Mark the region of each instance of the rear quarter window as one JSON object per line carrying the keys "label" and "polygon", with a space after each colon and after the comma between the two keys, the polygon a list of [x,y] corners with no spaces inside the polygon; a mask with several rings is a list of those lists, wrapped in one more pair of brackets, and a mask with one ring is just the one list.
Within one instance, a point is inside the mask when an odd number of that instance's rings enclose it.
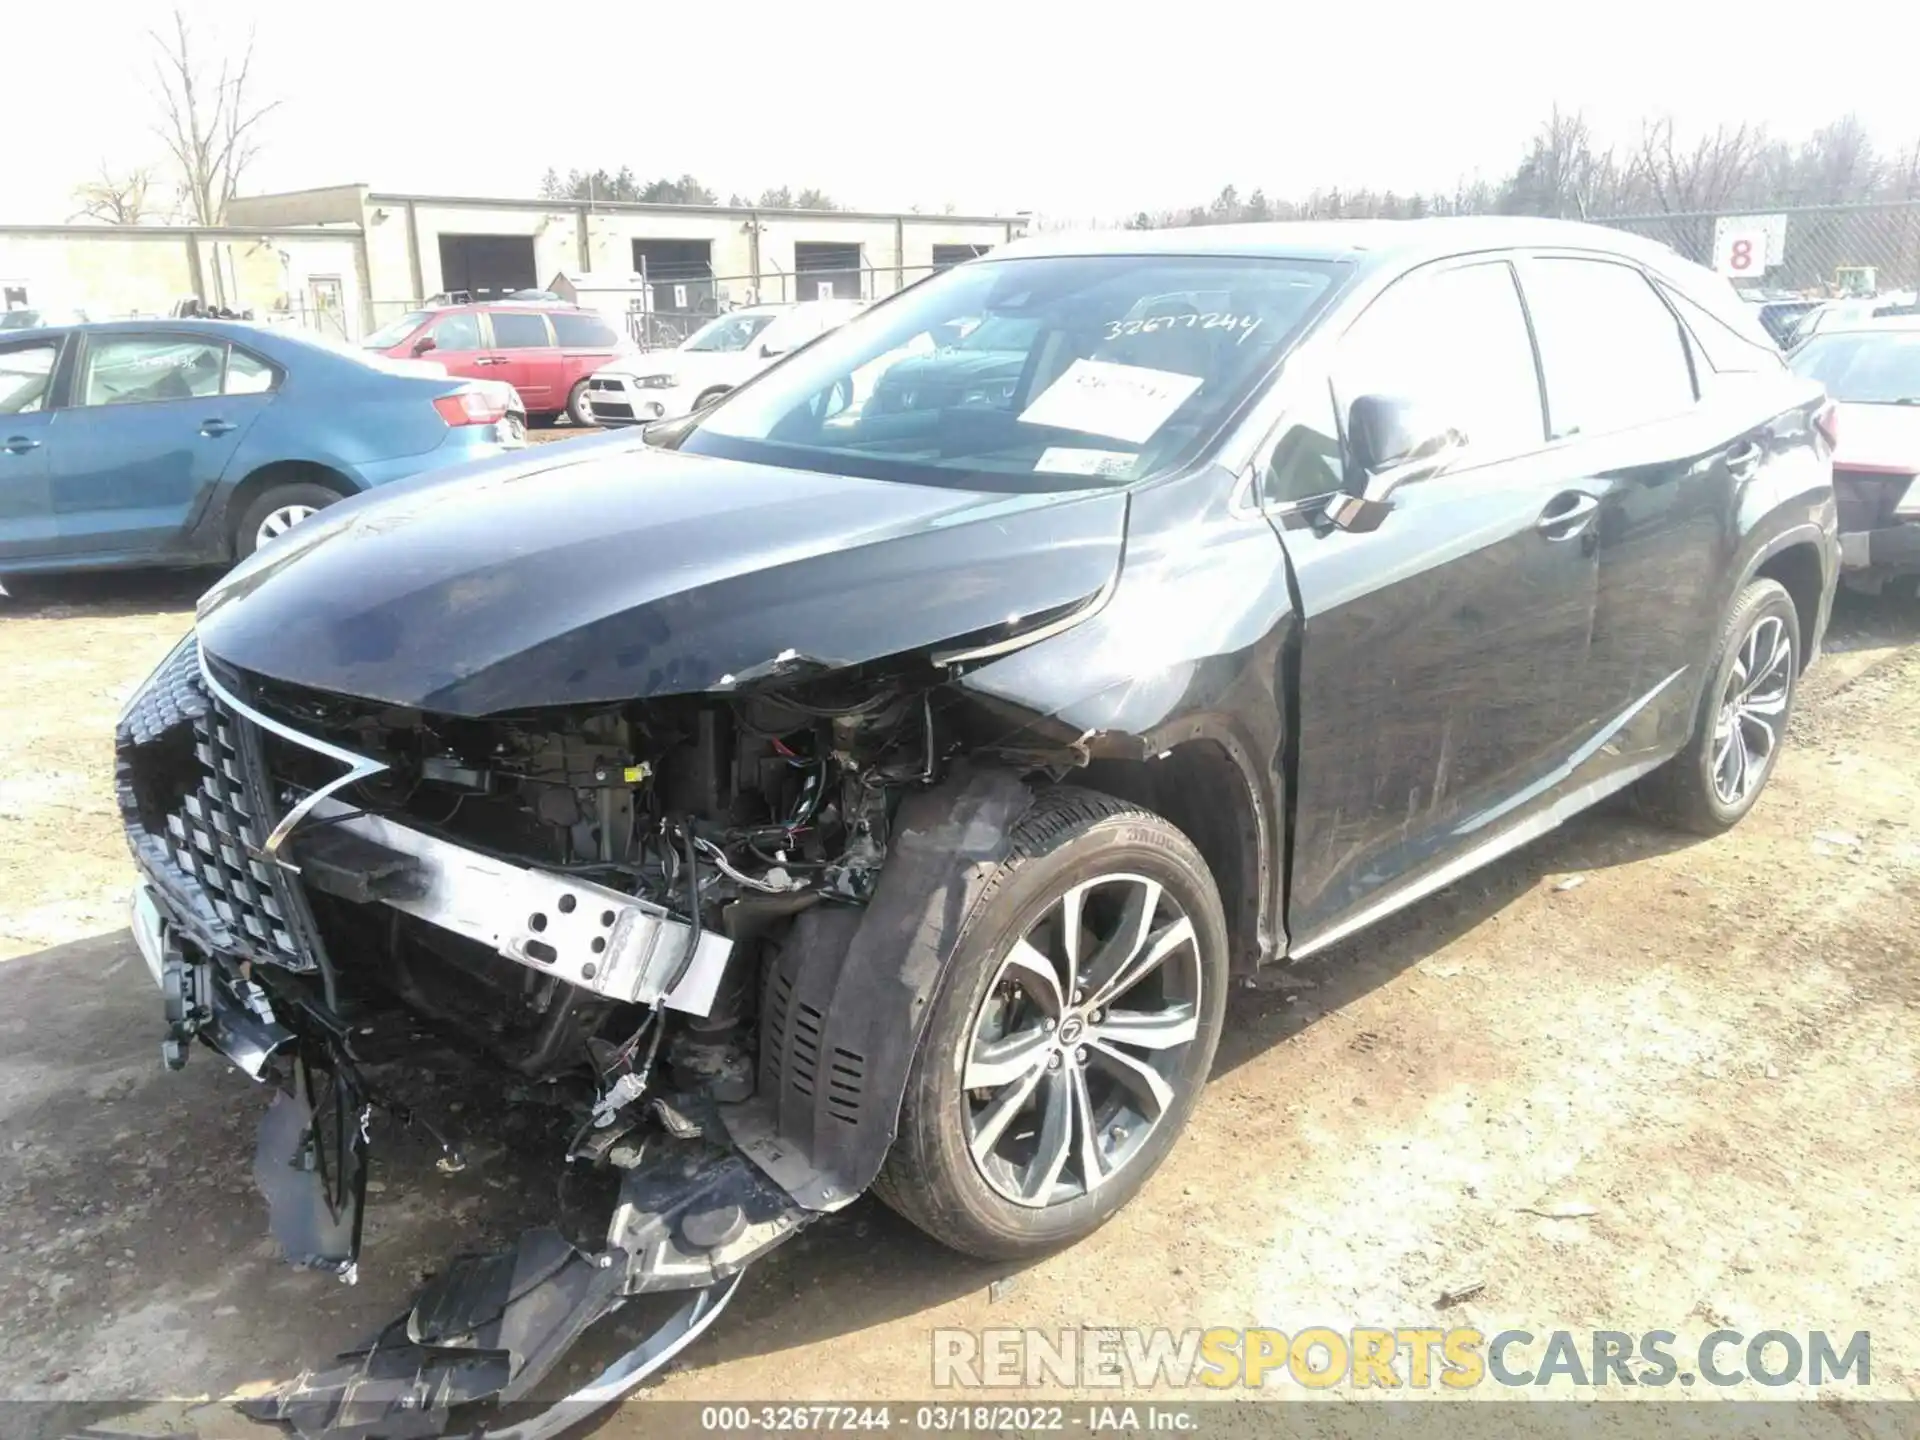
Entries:
{"label": "rear quarter window", "polygon": [[1777,372],[1784,367],[1784,358],[1756,317],[1741,316],[1739,320],[1753,319],[1751,327],[1725,317],[1678,289],[1660,281],[1659,288],[1678,313],[1696,352],[1714,372],[1725,374]]}

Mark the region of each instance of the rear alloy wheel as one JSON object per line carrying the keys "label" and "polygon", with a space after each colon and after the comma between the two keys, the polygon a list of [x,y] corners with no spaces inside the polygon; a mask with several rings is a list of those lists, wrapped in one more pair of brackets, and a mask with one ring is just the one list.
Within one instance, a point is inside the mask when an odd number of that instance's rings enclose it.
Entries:
{"label": "rear alloy wheel", "polygon": [[270,487],[250,504],[234,526],[235,558],[244,559],[341,498],[337,492],[317,483],[296,483]]}
{"label": "rear alloy wheel", "polygon": [[1787,732],[1799,670],[1801,641],[1798,613],[1787,590],[1773,579],[1750,582],[1736,600],[1721,629],[1692,739],[1677,756],[1641,782],[1636,798],[1643,812],[1678,829],[1713,835],[1731,827],[1751,809],[1772,773]]}
{"label": "rear alloy wheel", "polygon": [[1162,818],[1103,794],[1064,787],[1045,793],[1017,826],[1014,848],[967,919],[910,1075],[896,1140],[875,1190],[889,1205],[952,1248],[995,1259],[1039,1254],[1089,1234],[1129,1200],[1172,1148],[1204,1084],[1217,1043],[1227,984],[1226,926],[1214,881],[1190,840]]}

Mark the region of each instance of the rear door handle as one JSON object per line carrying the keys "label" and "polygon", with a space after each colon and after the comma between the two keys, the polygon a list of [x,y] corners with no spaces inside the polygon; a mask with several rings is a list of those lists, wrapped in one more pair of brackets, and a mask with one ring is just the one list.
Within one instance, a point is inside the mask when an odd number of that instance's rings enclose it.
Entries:
{"label": "rear door handle", "polygon": [[201,433],[207,437],[214,438],[226,435],[238,428],[233,422],[228,422],[217,418],[204,421],[201,427]]}
{"label": "rear door handle", "polygon": [[1750,440],[1729,453],[1726,460],[1727,470],[1737,480],[1747,480],[1757,472],[1765,453],[1759,442]]}
{"label": "rear door handle", "polygon": [[40,446],[42,442],[34,438],[16,435],[8,438],[4,443],[4,449],[10,453],[17,454],[24,454]]}
{"label": "rear door handle", "polygon": [[505,357],[479,357],[473,363],[477,366],[495,366],[507,363]]}
{"label": "rear door handle", "polygon": [[1573,538],[1588,529],[1592,518],[1600,503],[1597,498],[1584,492],[1573,491],[1554,496],[1536,523],[1536,529],[1550,540],[1561,541]]}

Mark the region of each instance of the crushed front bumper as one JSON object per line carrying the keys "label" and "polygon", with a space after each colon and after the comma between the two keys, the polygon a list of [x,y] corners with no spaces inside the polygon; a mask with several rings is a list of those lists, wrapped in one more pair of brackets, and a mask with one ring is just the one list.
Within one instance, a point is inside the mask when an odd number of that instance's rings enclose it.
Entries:
{"label": "crushed front bumper", "polygon": [[[623,893],[500,860],[312,793],[297,803],[266,780],[260,731],[277,725],[214,678],[188,643],[164,664],[122,715],[117,783],[140,879],[131,898],[131,932],[162,997],[165,1063],[179,1069],[198,1039],[277,1092],[262,1121],[254,1165],[275,1236],[294,1262],[356,1279],[372,1123],[376,1110],[427,1131],[442,1147],[441,1169],[461,1168],[460,1150],[371,1077],[358,1026],[333,1007],[331,972],[306,902],[312,891],[401,912],[486,945],[512,963],[613,1000],[650,1007],[706,1012],[730,945]],[[248,1405],[249,1413],[335,1440],[476,1432],[536,1440],[642,1382],[714,1321],[746,1266],[815,1218],[713,1125],[659,1134],[609,1178],[604,1238],[587,1243],[549,1226],[528,1231],[508,1251],[450,1262],[402,1315],[364,1346]],[[684,1304],[587,1387],[527,1415],[536,1389],[586,1328],[640,1296],[690,1291]],[[174,771],[170,789],[149,774],[163,751]],[[295,811],[310,828],[282,831]]]}

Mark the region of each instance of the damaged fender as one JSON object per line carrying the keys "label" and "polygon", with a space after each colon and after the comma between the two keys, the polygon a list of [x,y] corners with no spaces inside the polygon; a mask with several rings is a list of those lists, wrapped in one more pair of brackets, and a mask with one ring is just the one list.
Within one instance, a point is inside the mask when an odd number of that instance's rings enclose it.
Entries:
{"label": "damaged fender", "polygon": [[1012,828],[1033,802],[1033,790],[1010,769],[958,770],[945,784],[904,798],[895,821],[890,856],[872,899],[863,910],[822,906],[798,916],[768,980],[759,1090],[753,1101],[720,1109],[734,1142],[801,1205],[814,1212],[839,1209],[867,1188],[878,1173],[894,1137],[907,1078],[938,988],[979,894],[1010,852]]}

